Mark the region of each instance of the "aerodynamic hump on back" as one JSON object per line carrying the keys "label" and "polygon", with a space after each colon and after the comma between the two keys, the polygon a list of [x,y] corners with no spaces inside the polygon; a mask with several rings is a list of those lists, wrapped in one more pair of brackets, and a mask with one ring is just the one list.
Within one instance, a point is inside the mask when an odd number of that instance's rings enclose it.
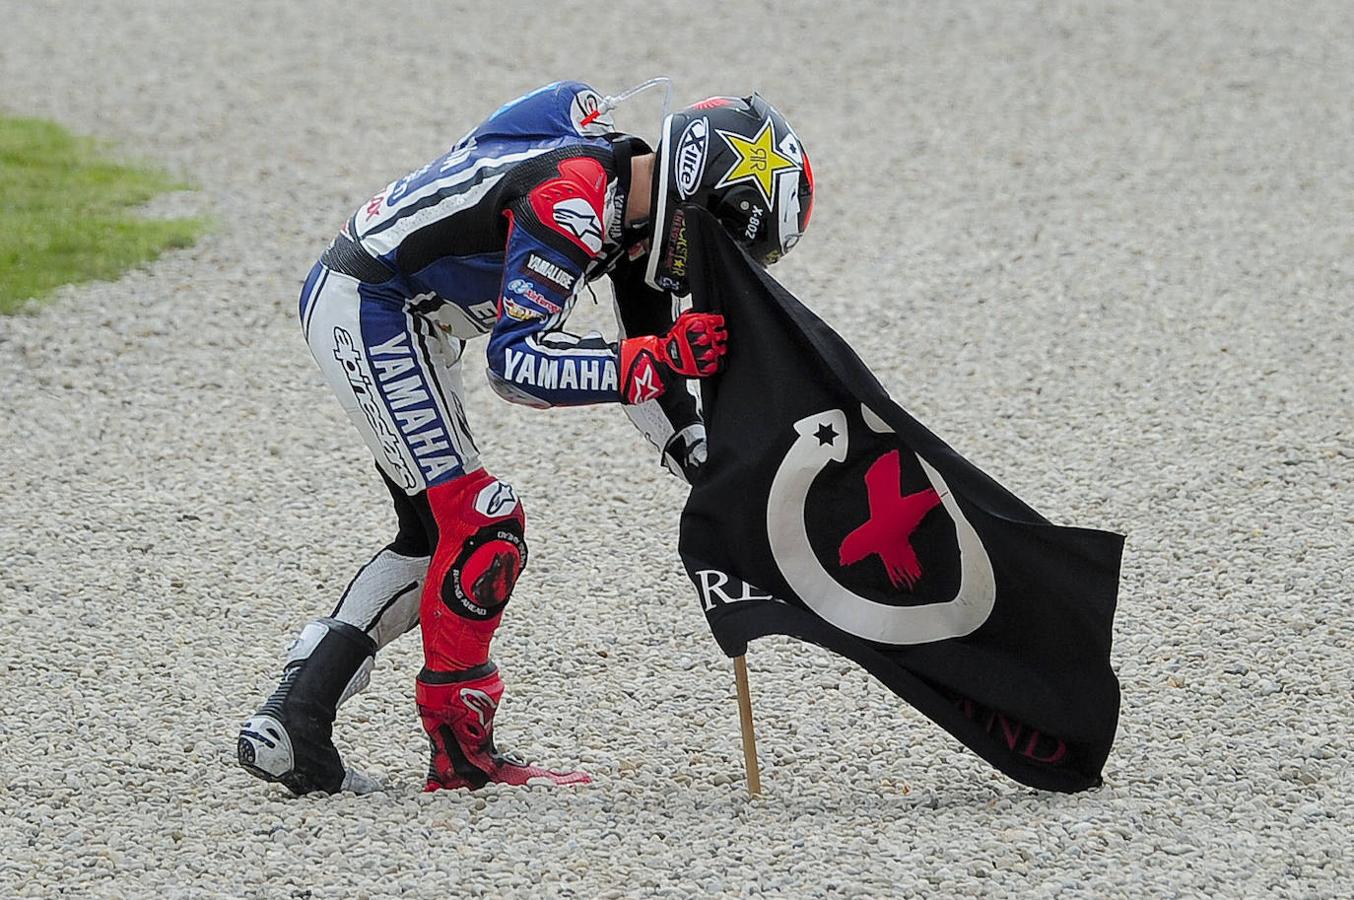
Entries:
{"label": "aerodynamic hump on back", "polygon": [[560,81],[539,88],[503,105],[461,141],[471,138],[477,141],[510,139],[531,140],[568,137],[600,138],[617,130],[609,111],[604,108],[602,95],[585,83],[574,81]]}

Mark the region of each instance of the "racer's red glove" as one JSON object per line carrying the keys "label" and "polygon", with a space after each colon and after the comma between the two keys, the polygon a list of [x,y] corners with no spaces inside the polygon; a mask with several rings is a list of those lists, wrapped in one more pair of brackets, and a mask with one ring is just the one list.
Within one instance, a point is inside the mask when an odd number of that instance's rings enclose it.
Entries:
{"label": "racer's red glove", "polygon": [[621,396],[624,403],[639,404],[660,396],[675,377],[710,377],[722,367],[727,350],[727,335],[722,314],[686,311],[678,317],[666,335],[633,337],[620,342]]}

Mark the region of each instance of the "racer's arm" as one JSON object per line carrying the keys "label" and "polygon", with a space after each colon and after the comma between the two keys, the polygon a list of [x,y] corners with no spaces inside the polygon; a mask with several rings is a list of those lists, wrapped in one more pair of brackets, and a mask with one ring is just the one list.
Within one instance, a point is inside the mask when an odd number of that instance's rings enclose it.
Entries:
{"label": "racer's arm", "polygon": [[[489,338],[487,357],[491,387],[507,400],[539,408],[620,401],[618,346],[595,332],[577,336],[561,328],[570,310],[590,256],[585,246],[570,246],[544,223],[528,197],[504,210],[509,222],[503,275],[498,302],[498,316]],[[584,239],[589,240],[587,215],[583,216]]]}
{"label": "racer's arm", "polygon": [[[672,385],[656,399],[623,407],[625,412],[635,426],[660,454],[661,462],[677,476],[690,483],[706,457],[706,433],[696,400],[687,383],[683,380]],[[621,338],[645,335],[663,335],[670,330],[674,322],[676,303],[670,294],[650,287],[644,279],[644,256],[637,259],[624,258],[611,273],[617,316]]]}
{"label": "racer's arm", "polygon": [[506,399],[538,407],[615,402],[640,403],[660,396],[677,375],[708,375],[717,370],[724,351],[722,317],[687,312],[666,335],[628,338],[613,344],[595,333],[579,336],[561,330],[584,270],[603,245],[602,211],[607,178],[599,162],[586,156],[561,161],[555,176],[534,187],[504,211],[509,224],[497,320],[487,350],[491,386]]}

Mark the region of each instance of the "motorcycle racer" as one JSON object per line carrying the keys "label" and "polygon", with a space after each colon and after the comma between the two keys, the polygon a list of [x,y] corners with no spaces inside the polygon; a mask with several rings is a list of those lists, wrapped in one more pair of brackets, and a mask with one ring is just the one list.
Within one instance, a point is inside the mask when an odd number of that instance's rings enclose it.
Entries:
{"label": "motorcycle racer", "polygon": [[[305,338],[326,379],[371,450],[396,509],[397,536],[359,570],[328,616],[308,623],[290,649],[277,690],[240,729],[237,759],[248,772],[297,793],[377,790],[377,783],[344,765],[331,739],[337,706],[366,686],[376,651],[419,624],[426,662],[415,683],[415,701],[432,749],[426,790],[542,780],[563,784],[586,782],[586,774],[541,769],[498,751],[492,728],[504,684],[489,656],[490,642],[527,558],[524,507],[510,485],[485,471],[463,408],[461,365],[467,342],[485,335],[488,382],[505,399],[537,408],[618,402],[676,475],[691,481],[704,459],[705,430],[686,380],[716,374],[727,350],[722,316],[676,311],[675,297],[686,293],[687,250],[682,207],[692,204],[708,207],[756,260],[769,264],[793,246],[808,223],[814,189],[807,157],[785,119],[760,98],[712,98],[666,118],[657,150],[615,129],[605,98],[581,82],[554,82],[505,105],[432,162],[387,185],[352,215],[310,272],[301,291],[299,313]],[[582,286],[604,275],[612,279],[620,339],[563,329]]]}

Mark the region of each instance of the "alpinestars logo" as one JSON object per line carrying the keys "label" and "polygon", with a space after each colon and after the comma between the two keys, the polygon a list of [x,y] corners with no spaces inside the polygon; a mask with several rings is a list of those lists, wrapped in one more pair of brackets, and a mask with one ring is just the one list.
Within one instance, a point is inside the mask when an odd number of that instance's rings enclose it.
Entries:
{"label": "alpinestars logo", "polygon": [[342,368],[362,412],[373,432],[380,442],[387,466],[385,470],[395,476],[398,483],[406,489],[413,489],[419,482],[401,452],[401,439],[389,422],[377,398],[374,383],[363,355],[352,336],[346,329],[336,326],[333,330],[334,345],[333,356]]}
{"label": "alpinestars logo", "polygon": [[555,223],[575,236],[579,242],[595,255],[601,250],[603,243],[603,232],[601,222],[595,210],[585,199],[575,197],[559,201],[553,207],[553,219]]}
{"label": "alpinestars logo", "polygon": [[[397,473],[407,489],[416,485],[405,459],[406,453],[417,464],[426,485],[462,466],[460,451],[451,444],[455,437],[432,396],[407,332],[399,332],[385,342],[361,348],[346,329],[336,326],[333,331],[334,357],[342,366],[366,419],[378,437],[390,467],[386,471]],[[373,372],[381,397],[372,388]]]}
{"label": "alpinestars logo", "polygon": [[470,688],[462,688],[459,695],[462,702],[467,709],[476,715],[481,728],[487,728],[493,717],[496,707],[494,700],[489,694],[481,690]]}
{"label": "alpinestars logo", "polygon": [[511,514],[518,504],[518,499],[512,486],[505,482],[495,480],[480,490],[476,497],[474,504],[476,511],[490,518],[497,518]]}
{"label": "alpinestars logo", "polygon": [[633,406],[656,398],[663,393],[664,387],[658,376],[655,362],[648,353],[641,353],[636,360],[629,374],[627,389],[627,400]]}

